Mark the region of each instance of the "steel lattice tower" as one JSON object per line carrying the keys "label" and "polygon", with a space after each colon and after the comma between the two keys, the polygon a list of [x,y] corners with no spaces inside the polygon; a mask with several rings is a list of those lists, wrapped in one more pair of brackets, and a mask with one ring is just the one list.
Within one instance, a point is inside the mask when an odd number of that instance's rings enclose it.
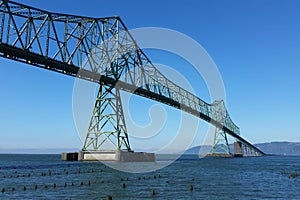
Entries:
{"label": "steel lattice tower", "polygon": [[214,136],[214,140],[211,152],[213,154],[220,154],[218,153],[225,154],[230,154],[230,150],[226,133],[223,130],[216,127],[215,130]]}
{"label": "steel lattice tower", "polygon": [[84,144],[83,151],[111,150],[120,150],[131,151],[125,121],[124,115],[122,107],[121,98],[119,89],[115,88],[111,86],[107,86],[100,84],[95,104],[87,134]]}
{"label": "steel lattice tower", "polygon": [[[211,152],[213,154],[230,154],[230,150],[229,146],[226,132],[222,129],[224,128],[216,127],[215,126],[214,139]],[[227,120],[229,116],[228,114],[223,100],[219,101],[214,101],[212,105],[212,114],[214,117],[216,119],[224,125],[226,122],[226,118]]]}

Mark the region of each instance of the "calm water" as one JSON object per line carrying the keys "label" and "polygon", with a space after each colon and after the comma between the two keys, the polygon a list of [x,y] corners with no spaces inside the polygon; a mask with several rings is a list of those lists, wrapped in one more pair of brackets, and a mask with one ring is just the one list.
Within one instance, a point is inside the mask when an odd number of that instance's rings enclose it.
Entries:
{"label": "calm water", "polygon": [[[114,199],[300,199],[300,177],[294,178],[288,178],[291,173],[300,173],[300,157],[283,157],[277,156],[244,158],[211,158],[199,159],[195,156],[186,156],[182,157],[171,165],[155,172],[139,174],[134,174],[119,172],[100,163],[90,162],[64,162],[60,161],[60,155],[0,155],[0,190],[5,189],[5,192],[0,191],[0,199],[106,199],[107,195],[111,195]],[[193,184],[193,192],[190,191],[190,184]],[[135,167],[143,167],[137,164]],[[155,195],[152,194],[154,189]]]}

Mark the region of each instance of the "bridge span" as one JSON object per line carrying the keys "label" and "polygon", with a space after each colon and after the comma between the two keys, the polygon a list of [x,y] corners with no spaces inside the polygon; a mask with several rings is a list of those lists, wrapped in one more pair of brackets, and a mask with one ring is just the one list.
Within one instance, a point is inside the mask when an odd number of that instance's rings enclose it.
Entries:
{"label": "bridge span", "polygon": [[[0,2],[0,56],[2,57],[71,76],[76,77],[99,84],[99,89],[83,149],[83,151],[97,151],[106,148],[105,144],[109,143],[116,150],[131,151],[126,125],[121,102],[120,90],[130,92],[168,105],[184,111],[206,121],[216,127],[215,138],[212,153],[218,153],[221,146],[225,153],[230,153],[227,138],[227,134],[235,138],[243,148],[249,150],[254,155],[264,155],[264,153],[241,136],[239,127],[233,123],[222,100],[209,104],[165,77],[152,63],[135,41],[120,18],[116,16],[103,18],[96,18],[49,12],[11,1],[4,0]],[[219,143],[220,136],[224,144]]]}

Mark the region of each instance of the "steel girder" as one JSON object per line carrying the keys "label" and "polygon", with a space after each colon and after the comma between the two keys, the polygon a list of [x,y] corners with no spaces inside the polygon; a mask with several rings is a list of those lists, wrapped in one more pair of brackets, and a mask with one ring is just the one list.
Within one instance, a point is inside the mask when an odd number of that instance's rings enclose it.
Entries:
{"label": "steel girder", "polygon": [[[255,150],[262,154],[264,153],[241,137],[239,128],[234,124],[230,118],[226,109],[217,114],[213,114],[214,110],[214,105],[205,102],[196,96],[167,79],[163,74],[159,72],[136,43],[119,17],[95,18],[48,12],[28,6],[10,1],[0,1],[0,56],[29,64],[68,75],[77,77],[134,93],[164,103],[192,114],[212,124],[220,129],[236,138],[244,144]],[[226,116],[225,120],[219,121],[218,115]]]}

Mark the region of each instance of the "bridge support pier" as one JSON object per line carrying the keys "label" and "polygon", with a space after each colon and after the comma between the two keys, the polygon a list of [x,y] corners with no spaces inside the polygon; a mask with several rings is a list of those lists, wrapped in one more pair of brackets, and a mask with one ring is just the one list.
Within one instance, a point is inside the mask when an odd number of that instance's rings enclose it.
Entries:
{"label": "bridge support pier", "polygon": [[230,155],[230,148],[229,148],[227,136],[225,132],[217,127],[215,128],[214,141],[211,152],[212,155],[217,154],[225,154]]}
{"label": "bridge support pier", "polygon": [[154,153],[136,152],[132,152],[129,142],[121,100],[120,92],[118,88],[111,86],[100,84],[95,104],[87,134],[82,151],[78,153],[78,160],[87,161],[108,161],[131,162],[154,162],[156,159]]}
{"label": "bridge support pier", "polygon": [[243,153],[242,144],[240,141],[236,141],[235,143],[234,141],[234,157],[243,157]]}
{"label": "bridge support pier", "polygon": [[125,121],[125,119],[122,108],[120,92],[118,88],[114,88],[114,86],[108,86],[100,84],[94,108],[87,133],[87,134],[82,151],[116,150],[131,151]]}
{"label": "bridge support pier", "polygon": [[126,162],[155,162],[156,158],[154,153],[137,152],[129,151],[127,151],[129,152],[117,150],[119,151],[89,151],[79,152],[80,157],[78,157],[78,160],[83,161],[107,161]]}
{"label": "bridge support pier", "polygon": [[[210,156],[215,156],[228,157],[232,156],[230,152],[230,149],[228,143],[227,135],[225,131],[224,132],[223,127],[216,126],[215,128],[214,139]],[[222,100],[220,101],[214,101],[211,106],[212,106],[211,109],[213,118],[217,119],[217,121],[221,122],[222,125],[226,123],[226,119],[228,115],[223,101]]]}

